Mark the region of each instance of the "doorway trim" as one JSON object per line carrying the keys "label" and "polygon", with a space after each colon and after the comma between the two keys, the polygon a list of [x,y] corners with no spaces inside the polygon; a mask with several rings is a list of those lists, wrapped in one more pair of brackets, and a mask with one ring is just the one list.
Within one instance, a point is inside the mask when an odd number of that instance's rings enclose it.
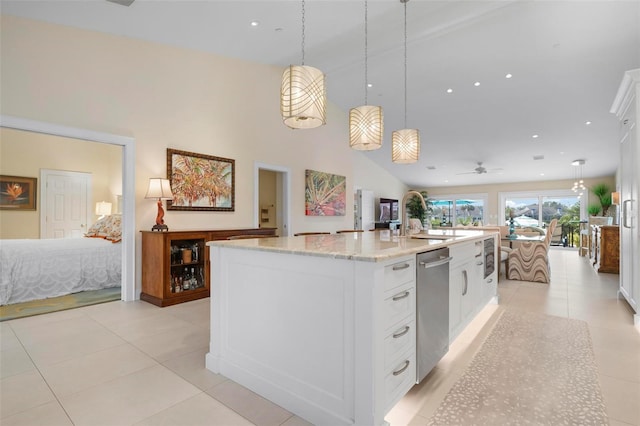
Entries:
{"label": "doorway trim", "polygon": [[122,249],[122,276],[121,299],[126,302],[136,300],[135,293],[135,206],[134,198],[135,194],[135,138],[71,127],[6,115],[0,115],[0,127],[15,129],[94,142],[104,143],[122,146],[123,150],[122,156],[123,170],[122,188],[123,192]]}
{"label": "doorway trim", "polygon": [[290,189],[291,185],[291,170],[287,167],[274,165],[258,162],[254,162],[254,210],[253,214],[254,226],[255,228],[259,227],[259,208],[259,170],[266,170],[281,173],[283,178],[280,187],[276,189],[282,194],[282,220],[283,228],[280,233],[281,236],[290,236],[290,223],[289,223],[291,215],[290,208],[291,193]]}

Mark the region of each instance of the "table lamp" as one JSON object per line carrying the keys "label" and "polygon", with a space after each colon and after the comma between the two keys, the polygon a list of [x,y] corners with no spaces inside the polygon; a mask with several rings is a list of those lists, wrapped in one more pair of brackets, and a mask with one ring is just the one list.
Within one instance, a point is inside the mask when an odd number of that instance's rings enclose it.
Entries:
{"label": "table lamp", "polygon": [[152,227],[152,231],[168,231],[168,227],[164,222],[164,210],[162,204],[162,200],[166,200],[173,199],[170,183],[168,179],[156,178],[150,178],[147,192],[144,199],[157,199],[157,203],[158,211],[156,219],[156,224]]}
{"label": "table lamp", "polygon": [[102,202],[97,202],[96,205],[95,213],[100,216],[99,219],[103,219],[106,216],[111,214],[112,210],[112,203],[101,201]]}

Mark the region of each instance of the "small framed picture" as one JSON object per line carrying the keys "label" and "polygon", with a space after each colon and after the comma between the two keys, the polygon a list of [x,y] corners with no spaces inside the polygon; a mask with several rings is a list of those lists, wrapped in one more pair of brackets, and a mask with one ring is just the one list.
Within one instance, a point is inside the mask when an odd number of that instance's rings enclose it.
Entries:
{"label": "small framed picture", "polygon": [[0,175],[0,209],[5,210],[36,210],[37,178]]}

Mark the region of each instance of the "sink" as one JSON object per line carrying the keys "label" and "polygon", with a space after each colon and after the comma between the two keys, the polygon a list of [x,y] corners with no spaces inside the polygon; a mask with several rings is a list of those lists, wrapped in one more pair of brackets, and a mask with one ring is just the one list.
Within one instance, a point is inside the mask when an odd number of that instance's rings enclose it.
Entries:
{"label": "sink", "polygon": [[447,240],[455,238],[456,237],[445,235],[439,235],[419,234],[413,234],[415,235],[411,235],[411,238],[421,239],[442,240]]}

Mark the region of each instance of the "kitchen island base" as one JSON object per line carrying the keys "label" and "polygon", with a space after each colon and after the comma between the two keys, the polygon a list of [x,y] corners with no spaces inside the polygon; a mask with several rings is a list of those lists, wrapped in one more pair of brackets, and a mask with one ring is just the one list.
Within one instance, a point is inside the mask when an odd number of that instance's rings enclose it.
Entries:
{"label": "kitchen island base", "polygon": [[[366,245],[375,235],[293,237],[225,242],[210,242],[211,267],[211,341],[205,364],[209,370],[223,375],[304,419],[317,425],[386,425],[384,417],[416,383],[416,253],[424,250],[424,243],[402,243],[400,253],[375,257],[349,255],[353,245]],[[315,254],[299,249],[302,240],[307,248],[324,243],[340,246],[344,241],[344,255]],[[393,242],[377,242],[381,247],[394,246]],[[294,244],[297,248],[285,248]]]}

